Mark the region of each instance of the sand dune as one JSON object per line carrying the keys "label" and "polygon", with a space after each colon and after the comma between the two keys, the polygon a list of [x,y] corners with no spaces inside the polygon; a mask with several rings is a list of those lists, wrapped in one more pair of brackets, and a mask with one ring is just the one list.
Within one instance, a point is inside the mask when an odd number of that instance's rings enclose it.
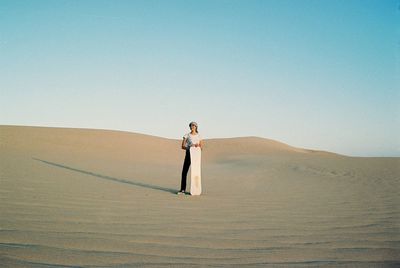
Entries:
{"label": "sand dune", "polygon": [[254,137],[206,140],[203,152],[203,195],[197,197],[176,195],[179,185],[184,153],[180,148],[180,141],[127,132],[102,130],[11,126],[0,126],[0,267],[156,267],[163,266],[186,267],[220,266],[233,267],[395,267],[400,265],[400,158],[358,158],[293,147],[276,141]]}

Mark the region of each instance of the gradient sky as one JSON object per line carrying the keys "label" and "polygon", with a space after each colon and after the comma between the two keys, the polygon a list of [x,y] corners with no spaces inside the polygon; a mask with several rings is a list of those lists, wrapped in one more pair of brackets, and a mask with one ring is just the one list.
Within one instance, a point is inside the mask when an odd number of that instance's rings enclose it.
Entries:
{"label": "gradient sky", "polygon": [[189,130],[188,123],[192,120],[199,122],[199,129],[204,138],[256,136],[274,139],[299,147],[324,150],[355,156],[400,156],[400,63],[399,1],[350,1],[283,1],[223,0],[207,1],[84,1],[0,1],[0,124],[95,128],[121,130],[179,139]]}

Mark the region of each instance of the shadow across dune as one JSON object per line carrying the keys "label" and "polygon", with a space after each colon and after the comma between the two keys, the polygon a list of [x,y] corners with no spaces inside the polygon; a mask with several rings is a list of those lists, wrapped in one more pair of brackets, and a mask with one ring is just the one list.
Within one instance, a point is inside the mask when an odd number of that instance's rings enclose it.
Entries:
{"label": "shadow across dune", "polygon": [[71,167],[56,163],[36,158],[31,158],[37,161],[39,161],[46,164],[73,171],[97,177],[103,179],[116,182],[137,186],[167,192],[171,193],[176,194],[177,190],[155,185],[149,184],[141,182],[133,181],[125,179],[117,178],[100,174]]}

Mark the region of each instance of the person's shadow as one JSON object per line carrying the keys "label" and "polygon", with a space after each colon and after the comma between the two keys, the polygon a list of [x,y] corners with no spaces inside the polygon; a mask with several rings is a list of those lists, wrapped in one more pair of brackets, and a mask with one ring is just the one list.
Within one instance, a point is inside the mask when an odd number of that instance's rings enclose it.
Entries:
{"label": "person's shadow", "polygon": [[89,171],[79,169],[48,161],[32,157],[33,160],[39,161],[46,164],[61,168],[93,176],[103,179],[116,182],[128,184],[141,187],[157,190],[163,191],[175,194],[178,192],[174,189],[168,188],[156,185],[149,184],[125,179],[117,178],[100,174]]}

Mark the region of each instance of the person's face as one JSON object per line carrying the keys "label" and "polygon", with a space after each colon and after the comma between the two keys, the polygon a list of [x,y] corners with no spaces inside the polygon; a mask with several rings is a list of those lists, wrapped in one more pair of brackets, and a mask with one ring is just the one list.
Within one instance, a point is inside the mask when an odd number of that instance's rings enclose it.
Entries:
{"label": "person's face", "polygon": [[197,129],[197,128],[193,123],[190,127],[192,131],[196,131]]}

